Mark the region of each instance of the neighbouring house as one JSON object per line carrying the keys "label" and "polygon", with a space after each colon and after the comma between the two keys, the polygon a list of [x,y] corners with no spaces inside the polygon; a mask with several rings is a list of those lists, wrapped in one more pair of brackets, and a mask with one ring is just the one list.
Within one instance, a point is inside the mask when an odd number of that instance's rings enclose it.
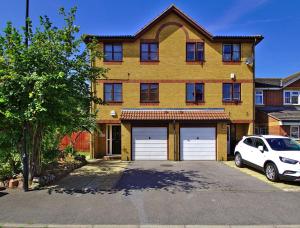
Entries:
{"label": "neighbouring house", "polygon": [[98,60],[92,63],[110,69],[107,75],[107,79],[99,80],[92,85],[92,91],[104,100],[106,105],[92,107],[98,111],[97,121],[100,131],[92,135],[91,155],[97,157],[119,155],[124,160],[227,160],[227,156],[230,150],[241,137],[248,134],[253,134],[254,124],[254,48],[264,38],[260,35],[250,36],[214,36],[173,5],[134,35],[86,35],[85,42],[89,42],[95,38],[99,41],[99,48],[104,54],[104,59]]}
{"label": "neighbouring house", "polygon": [[255,93],[256,112],[255,125],[255,134],[271,134],[289,136],[295,139],[299,140],[300,112],[300,72],[284,78],[256,78],[255,81],[256,92]]}

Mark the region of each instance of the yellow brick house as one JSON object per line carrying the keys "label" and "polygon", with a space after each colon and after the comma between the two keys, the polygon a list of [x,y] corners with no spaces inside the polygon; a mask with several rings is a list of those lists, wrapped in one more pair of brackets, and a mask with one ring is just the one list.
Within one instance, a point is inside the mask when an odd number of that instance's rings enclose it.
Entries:
{"label": "yellow brick house", "polygon": [[93,92],[103,99],[107,104],[93,107],[98,110],[97,121],[100,131],[92,135],[91,154],[95,157],[118,155],[124,160],[226,160],[235,142],[245,135],[253,133],[254,111],[254,88],[255,46],[264,38],[260,35],[250,36],[214,36],[173,5],[134,35],[111,36],[107,35],[86,35],[86,43],[95,37],[99,42],[99,49],[104,52],[105,58],[92,63],[110,69],[107,75],[107,79],[101,79],[92,85]]}

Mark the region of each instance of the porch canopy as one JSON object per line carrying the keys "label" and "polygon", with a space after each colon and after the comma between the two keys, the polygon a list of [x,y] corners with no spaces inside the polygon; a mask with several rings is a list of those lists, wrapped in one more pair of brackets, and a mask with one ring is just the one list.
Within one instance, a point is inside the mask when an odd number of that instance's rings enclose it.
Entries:
{"label": "porch canopy", "polygon": [[193,121],[197,120],[204,121],[229,121],[229,114],[225,113],[224,109],[203,109],[199,108],[179,109],[166,109],[159,108],[155,109],[122,109],[121,115],[120,119],[124,121],[143,120],[180,120]]}

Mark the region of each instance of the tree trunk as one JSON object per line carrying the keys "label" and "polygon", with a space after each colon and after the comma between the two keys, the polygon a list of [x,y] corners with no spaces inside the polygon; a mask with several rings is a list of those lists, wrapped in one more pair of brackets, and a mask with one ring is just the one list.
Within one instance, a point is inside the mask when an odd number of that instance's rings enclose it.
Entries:
{"label": "tree trunk", "polygon": [[30,131],[30,141],[32,142],[30,146],[30,160],[29,179],[31,180],[36,176],[40,176],[42,170],[41,169],[41,147],[43,128],[38,124],[35,126],[31,126]]}

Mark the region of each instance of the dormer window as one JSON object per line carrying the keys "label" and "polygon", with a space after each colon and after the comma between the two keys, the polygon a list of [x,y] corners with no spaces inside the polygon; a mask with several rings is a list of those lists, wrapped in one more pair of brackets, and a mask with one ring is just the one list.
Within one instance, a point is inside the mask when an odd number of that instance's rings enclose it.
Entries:
{"label": "dormer window", "polygon": [[150,43],[141,43],[140,48],[140,61],[158,61],[159,59],[159,54],[158,43],[156,42],[152,42]]}
{"label": "dormer window", "polygon": [[226,62],[237,62],[241,61],[241,45],[239,44],[223,44],[223,61]]}
{"label": "dormer window", "polygon": [[105,43],[104,46],[104,61],[112,61],[121,62],[123,57],[122,48],[122,44],[118,43]]}

